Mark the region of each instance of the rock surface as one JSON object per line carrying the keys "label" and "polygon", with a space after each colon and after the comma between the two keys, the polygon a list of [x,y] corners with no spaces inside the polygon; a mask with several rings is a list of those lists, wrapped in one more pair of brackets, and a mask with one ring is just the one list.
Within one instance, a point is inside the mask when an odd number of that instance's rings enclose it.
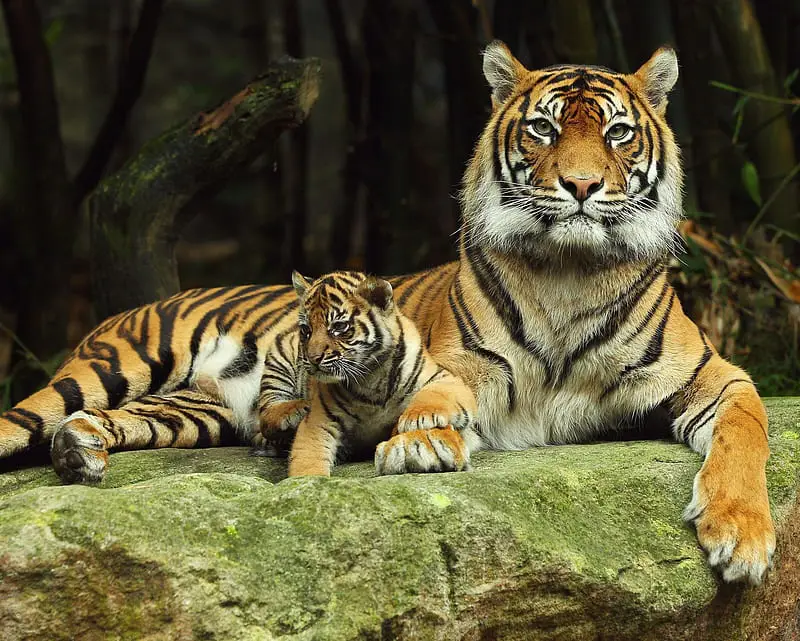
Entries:
{"label": "rock surface", "polygon": [[771,503],[779,534],[776,566],[762,587],[750,588],[721,585],[708,569],[692,530],[680,520],[701,458],[683,446],[662,442],[624,442],[478,454],[471,472],[375,478],[370,464],[341,465],[332,479],[285,479],[285,462],[250,457],[246,448],[131,452],[112,455],[108,476],[101,487],[60,486],[54,473],[44,466],[0,474],[0,640],[258,640],[523,639],[527,640],[798,639],[800,579],[800,399],[771,399],[769,406],[773,450],[768,469]]}

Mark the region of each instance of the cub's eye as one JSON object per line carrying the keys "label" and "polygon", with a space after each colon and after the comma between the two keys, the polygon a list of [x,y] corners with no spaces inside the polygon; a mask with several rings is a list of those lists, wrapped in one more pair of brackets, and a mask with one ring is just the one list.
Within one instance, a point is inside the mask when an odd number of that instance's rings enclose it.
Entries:
{"label": "cub's eye", "polygon": [[300,323],[298,327],[301,340],[306,341],[309,339],[312,333],[310,326],[305,323]]}
{"label": "cub's eye", "polygon": [[628,125],[623,123],[617,123],[608,130],[606,135],[608,139],[613,140],[620,140],[624,138],[628,135],[632,128]]}
{"label": "cub's eye", "polygon": [[329,330],[332,336],[339,336],[344,334],[349,331],[350,327],[350,323],[347,321],[335,321],[331,323]]}
{"label": "cub's eye", "polygon": [[544,118],[538,118],[533,120],[530,124],[530,128],[538,134],[542,136],[552,136],[555,132],[555,128],[550,121]]}

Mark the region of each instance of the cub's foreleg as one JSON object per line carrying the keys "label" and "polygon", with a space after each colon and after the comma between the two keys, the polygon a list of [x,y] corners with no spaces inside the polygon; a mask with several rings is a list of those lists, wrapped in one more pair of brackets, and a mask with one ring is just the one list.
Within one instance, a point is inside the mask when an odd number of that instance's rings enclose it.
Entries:
{"label": "cub's foreleg", "polygon": [[285,455],[291,445],[300,422],[308,415],[310,407],[308,396],[306,372],[298,361],[298,349],[297,332],[294,328],[277,338],[267,355],[261,381],[258,405],[260,429],[264,440],[263,452],[270,456]]}
{"label": "cub's foreleg", "polygon": [[182,390],[168,394],[145,396],[113,410],[88,409],[75,412],[61,422],[53,437],[51,452],[54,468],[64,482],[100,482],[106,472],[109,451],[172,447],[185,448],[217,446],[223,442],[237,442],[234,411],[200,391]]}
{"label": "cub's foreleg", "polygon": [[692,499],[685,511],[684,517],[696,526],[699,542],[708,554],[710,565],[717,567],[726,581],[748,580],[755,585],[759,583],[770,564],[775,547],[775,536],[766,487],[765,465],[769,455],[766,412],[753,384],[746,374],[714,353],[684,393],[684,407],[673,427],[676,438],[688,444],[696,451],[705,456],[705,462],[695,478]]}
{"label": "cub's foreleg", "polygon": [[341,436],[341,427],[323,412],[312,408],[311,413],[299,424],[290,454],[288,476],[329,476],[335,463]]}

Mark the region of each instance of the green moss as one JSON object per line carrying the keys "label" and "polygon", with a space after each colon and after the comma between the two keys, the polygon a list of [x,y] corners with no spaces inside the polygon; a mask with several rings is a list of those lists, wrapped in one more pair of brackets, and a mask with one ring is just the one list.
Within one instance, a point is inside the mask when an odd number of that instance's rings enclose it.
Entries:
{"label": "green moss", "polygon": [[[688,638],[673,631],[702,616],[718,593],[692,530],[680,520],[701,458],[680,445],[662,442],[629,442],[477,454],[469,473],[376,477],[370,462],[338,466],[330,479],[285,479],[286,461],[250,457],[247,448],[134,452],[111,455],[108,477],[100,487],[60,486],[49,468],[34,468],[0,476],[0,587],[0,619],[22,610],[30,616],[13,618],[16,626],[31,626],[29,638],[67,638],[80,626],[111,625],[109,638],[316,639],[423,638],[459,638],[468,632],[513,639]],[[800,412],[800,404],[782,401],[770,411],[773,433],[768,475],[773,510],[779,524],[796,501],[800,463],[800,440],[783,436]],[[718,630],[736,629],[735,607]],[[47,577],[52,568],[65,568],[56,579]],[[113,594],[97,608],[94,601]]]}

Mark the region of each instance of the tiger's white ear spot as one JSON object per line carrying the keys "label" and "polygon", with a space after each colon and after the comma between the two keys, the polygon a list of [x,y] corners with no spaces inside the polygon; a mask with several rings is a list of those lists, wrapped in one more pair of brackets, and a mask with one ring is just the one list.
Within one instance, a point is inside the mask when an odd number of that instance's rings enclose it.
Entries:
{"label": "tiger's white ear spot", "polygon": [[649,60],[636,71],[635,75],[642,84],[648,101],[659,113],[663,113],[667,104],[667,95],[673,88],[678,79],[679,71],[677,56],[675,50],[670,47],[661,47],[653,54]]}
{"label": "tiger's white ear spot", "polygon": [[295,270],[292,274],[292,284],[296,293],[301,299],[302,297],[310,285],[310,284],[306,278],[302,276],[299,272]]}
{"label": "tiger's white ear spot", "polygon": [[506,44],[499,40],[495,40],[488,45],[483,54],[483,73],[492,90],[492,97],[495,104],[503,103],[512,93],[515,86],[526,69],[512,54]]}

